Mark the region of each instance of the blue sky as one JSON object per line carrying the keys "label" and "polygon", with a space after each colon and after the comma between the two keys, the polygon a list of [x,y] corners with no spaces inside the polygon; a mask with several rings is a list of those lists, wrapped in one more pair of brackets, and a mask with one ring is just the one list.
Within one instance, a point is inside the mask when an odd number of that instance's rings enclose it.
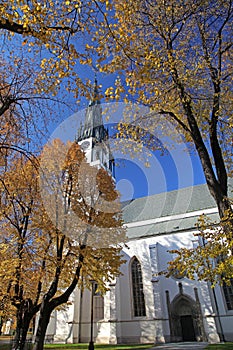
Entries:
{"label": "blue sky", "polygon": [[[184,169],[182,182],[179,182],[179,175],[175,163],[170,155],[160,155],[159,152],[155,152],[157,160],[159,165],[156,172],[156,166],[152,169],[144,169],[138,166],[134,161],[135,160],[118,162],[120,166],[116,166],[116,175],[117,187],[121,194],[121,201],[128,200],[135,198],[142,197],[167,191],[177,190],[176,189],[205,183],[204,177],[198,157],[194,155],[191,156],[193,173],[190,175],[190,168],[188,172]],[[152,176],[152,180],[148,180],[147,172],[151,172]]]}
{"label": "blue sky", "polygon": [[[116,154],[116,179],[117,187],[122,194],[122,200],[126,200],[139,197],[172,190],[197,184],[205,182],[198,157],[193,154],[191,155],[187,149],[183,149],[179,145],[177,151],[170,150],[165,154],[161,156],[160,151],[151,152],[150,163],[150,167],[145,167],[143,160],[138,159],[137,155],[127,154],[123,152]],[[67,139],[74,139],[80,120],[83,109],[87,107],[89,101],[84,98],[77,104],[75,98],[71,95],[69,96],[66,92],[67,102],[70,104],[71,108],[64,106],[58,104],[56,112],[59,116],[57,121],[51,123],[50,127],[51,135],[57,128],[61,128],[63,136],[65,132]],[[102,85],[102,91],[105,91],[108,87],[113,86],[117,75],[109,75],[97,73],[98,84]],[[84,66],[77,63],[76,68],[79,72],[82,79],[90,79],[94,85],[95,70],[87,66]],[[78,114],[78,118],[70,119],[70,117],[75,110]],[[58,96],[63,94],[65,90],[65,80],[61,87],[61,92]],[[65,125],[67,120],[69,120],[69,130],[67,131]],[[112,120],[110,119],[107,124],[115,121],[115,115]],[[17,37],[17,40],[21,41],[22,37]],[[69,136],[72,128],[72,137]],[[44,50],[43,55],[48,55]],[[13,43],[17,44],[15,38]],[[119,121],[119,115],[116,120]],[[183,144],[183,148],[187,147]]]}
{"label": "blue sky", "polygon": [[[143,145],[142,151],[139,155],[135,152],[130,151],[135,147],[135,142],[125,147],[126,140],[121,144],[117,144],[115,138],[110,139],[110,143],[113,154],[116,161],[116,182],[117,188],[121,194],[122,201],[140,197],[147,196],[176,189],[200,184],[205,182],[199,159],[195,154],[194,150],[190,151],[190,146],[183,142],[181,136],[179,143],[164,136],[156,134],[158,139],[164,145],[165,151],[162,156],[159,150],[155,151],[151,151],[147,145]],[[79,107],[76,113],[63,120],[57,127],[51,137],[59,137],[65,142],[68,140],[74,141],[81,120],[83,121],[85,117],[85,108]],[[115,132],[110,130],[115,127],[111,124],[120,120],[123,113],[124,108],[126,108],[124,103],[112,103],[106,104],[102,103],[103,115],[110,113],[109,121],[104,124],[110,131],[110,135]],[[84,101],[84,106],[88,106],[88,101]],[[146,167],[145,160],[150,160]]]}
{"label": "blue sky", "polygon": [[[152,154],[149,168],[146,168],[143,163],[135,156],[131,157],[130,152],[127,155],[119,153],[114,155],[117,164],[116,169],[116,181],[117,187],[122,195],[121,200],[126,200],[168,191],[176,190],[176,189],[200,184],[205,182],[199,159],[194,150],[190,153],[190,148],[183,141],[180,145],[176,145],[172,140],[170,145],[168,141],[167,147],[167,152],[162,156],[160,151],[150,152]],[[77,116],[69,116],[70,110],[67,110],[67,114],[63,114],[63,120],[69,117],[68,131],[61,131],[67,133],[67,139],[74,139],[74,133],[78,128],[81,119],[84,119],[85,109],[88,105],[89,101],[82,97],[80,104],[75,104],[75,100],[71,96],[71,103],[77,112]],[[108,75],[101,73],[97,73],[98,84],[101,86],[100,93],[105,91],[108,87],[113,86],[117,75]],[[94,82],[96,71],[87,66],[83,66],[77,65],[77,69],[81,70],[83,79],[87,78]],[[113,114],[106,123],[105,116],[102,117],[109,128],[111,123],[119,122],[119,114],[123,114],[121,112]],[[69,136],[70,128],[73,134],[70,138]],[[102,104],[105,105],[104,100],[101,100]]]}

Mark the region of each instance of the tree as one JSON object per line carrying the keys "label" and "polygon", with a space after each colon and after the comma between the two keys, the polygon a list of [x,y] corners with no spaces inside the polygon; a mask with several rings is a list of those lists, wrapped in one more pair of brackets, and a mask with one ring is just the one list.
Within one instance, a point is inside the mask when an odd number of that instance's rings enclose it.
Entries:
{"label": "tree", "polygon": [[0,276],[0,281],[2,293],[2,301],[5,307],[5,312],[9,318],[10,313],[16,310],[16,332],[13,347],[23,349],[26,339],[28,328],[33,317],[39,309],[38,307],[41,290],[41,281],[45,268],[46,252],[50,245],[49,228],[44,225],[44,230],[47,233],[42,236],[39,227],[34,225],[33,219],[38,214],[43,222],[43,212],[37,186],[38,178],[36,168],[33,163],[18,155],[1,177],[0,183],[1,195],[1,245],[3,257],[0,264],[1,273]]}
{"label": "tree", "polygon": [[73,92],[76,97],[87,93],[90,97],[91,81],[82,77],[82,70],[77,67],[77,63],[91,63],[91,59],[85,52],[83,43],[88,38],[90,27],[95,21],[99,11],[94,2],[90,1],[83,2],[79,0],[57,2],[52,0],[48,3],[44,2],[29,2],[21,1],[16,5],[14,1],[4,1],[0,11],[0,27],[3,40],[3,44],[7,43],[15,55],[22,47],[27,58],[32,58],[32,66],[38,74],[35,79],[37,93],[50,93],[56,95],[63,80],[66,81],[65,89]]}
{"label": "tree", "polygon": [[[90,280],[95,279],[98,283],[100,290],[106,290],[106,284],[114,276],[119,275],[119,268],[122,262],[121,257],[121,248],[120,243],[124,242],[124,231],[120,214],[120,206],[115,201],[118,197],[112,178],[102,169],[98,170],[86,163],[83,152],[76,143],[64,146],[59,140],[54,140],[52,145],[46,146],[42,155],[41,165],[42,191],[44,205],[55,229],[55,236],[56,248],[55,263],[52,281],[42,299],[34,349],[38,350],[43,349],[43,343],[51,313],[55,308],[66,302],[77,285],[83,280],[86,286],[90,288]],[[59,292],[58,286],[63,275],[66,281]]]}
{"label": "tree", "polygon": [[[56,113],[61,117],[63,107],[73,111],[78,97],[90,92],[90,82],[87,78],[87,88],[79,75],[76,64],[78,60],[86,60],[85,55],[79,41],[86,29],[90,23],[92,10],[87,6],[79,1],[66,1],[58,3],[54,0],[47,3],[19,1],[16,5],[14,1],[3,1],[0,10],[0,40],[2,50],[0,60],[1,64],[0,73],[0,113],[1,117],[0,132],[0,154],[3,164],[11,153],[11,149],[21,152],[38,150],[38,141],[44,140],[45,134],[49,127],[51,121],[54,122]],[[71,101],[70,92],[74,93],[76,101]],[[64,79],[65,81],[62,90],[61,85]],[[75,42],[79,43],[75,48]]]}
{"label": "tree", "polygon": [[230,230],[232,233],[232,213],[223,218],[224,222],[217,225],[202,214],[197,223],[198,233],[194,236],[198,236],[199,244],[196,248],[189,249],[185,248],[181,248],[178,250],[172,250],[171,253],[176,254],[175,260],[168,262],[168,269],[165,271],[161,271],[160,274],[169,277],[178,271],[179,275],[190,279],[194,279],[198,277],[199,280],[210,281],[214,286],[218,281],[222,284],[231,285],[232,277],[232,270],[233,258],[231,253],[233,248],[233,242],[231,238],[231,233],[226,235],[226,230]]}
{"label": "tree", "polygon": [[[103,15],[99,20],[98,27],[93,35],[94,44],[86,50],[93,50],[99,54],[99,69],[107,73],[119,72],[115,88],[111,90],[110,97],[119,99],[122,94],[150,107],[151,111],[148,116],[138,117],[137,122],[141,128],[153,134],[157,126],[162,125],[161,130],[165,130],[172,136],[172,130],[166,130],[166,120],[170,121],[185,138],[188,143],[194,146],[199,157],[205,177],[208,188],[216,203],[226,237],[225,242],[230,242],[232,238],[232,209],[229,197],[228,176],[232,175],[232,114],[232,28],[233,7],[232,2],[219,0],[214,2],[207,0],[194,2],[173,0],[165,1],[112,1],[104,7],[99,2],[99,8]],[[219,250],[216,249],[216,257],[219,257]],[[227,249],[231,251],[230,244]]]}
{"label": "tree", "polygon": [[67,302],[69,297],[77,285],[83,281],[84,285],[90,288],[90,279],[94,279],[98,282],[100,290],[104,291],[108,282],[114,276],[119,275],[119,268],[122,262],[120,243],[125,241],[120,212],[120,207],[116,200],[118,196],[112,178],[102,169],[97,170],[86,163],[84,155],[76,143],[64,145],[61,141],[55,140],[52,145],[45,147],[41,156],[40,177],[37,170],[31,162],[17,158],[1,181],[1,222],[2,230],[1,241],[2,253],[0,281],[3,299],[8,299],[10,305],[15,306],[17,323],[14,347],[23,350],[29,325],[33,317],[39,310],[39,320],[35,342],[35,349],[42,349],[47,327],[51,313],[55,308]]}
{"label": "tree", "polygon": [[23,57],[23,53],[19,50],[17,58],[12,56],[5,48],[5,51],[0,57],[1,66],[0,71],[0,153],[1,173],[4,172],[5,166],[19,153],[23,154],[37,166],[35,156],[41,148],[42,143],[47,135],[52,122],[58,119],[58,107],[65,107],[65,98],[61,99],[50,96],[42,92],[37,94],[37,84],[36,79],[37,75],[36,64],[29,58],[27,59]]}
{"label": "tree", "polygon": [[[30,68],[28,60],[18,57],[10,60],[6,66],[6,59],[1,57],[0,88],[0,157],[1,167],[0,171],[1,203],[0,209],[2,234],[1,243],[5,251],[5,258],[1,265],[1,275],[3,295],[3,311],[9,315],[9,305],[16,308],[17,325],[16,329],[15,346],[23,348],[30,322],[32,318],[38,310],[38,304],[40,293],[40,282],[38,274],[45,261],[36,262],[31,259],[33,250],[42,260],[41,249],[48,249],[47,244],[38,246],[38,229],[32,228],[32,217],[40,212],[41,222],[45,223],[42,217],[41,203],[37,183],[37,173],[39,165],[38,159],[32,151],[36,152],[41,145],[41,138],[45,137],[49,123],[48,119],[51,111],[47,102],[51,103],[52,99],[44,94],[39,95],[35,91],[35,72]],[[34,278],[29,278],[26,273],[32,268]],[[31,263],[30,267],[24,265],[22,261],[27,261]],[[30,294],[30,287],[35,293]],[[12,274],[15,276],[12,281]]]}

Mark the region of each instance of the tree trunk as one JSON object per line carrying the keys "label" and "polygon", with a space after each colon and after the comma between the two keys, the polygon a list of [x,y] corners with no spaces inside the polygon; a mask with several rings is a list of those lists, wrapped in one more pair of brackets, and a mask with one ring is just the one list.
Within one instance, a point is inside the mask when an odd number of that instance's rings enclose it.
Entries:
{"label": "tree trunk", "polygon": [[25,347],[27,339],[28,330],[29,330],[30,323],[35,315],[38,311],[39,309],[39,305],[33,306],[32,301],[29,299],[22,301],[17,311],[17,317],[16,334],[12,345],[12,349],[22,350],[26,348]]}
{"label": "tree trunk", "polygon": [[[60,275],[56,275],[54,281],[53,281],[49,290],[45,295],[40,307],[39,321],[36,333],[35,344],[34,342],[33,350],[43,350],[47,327],[49,323],[50,317],[53,310],[57,307],[67,302],[71,294],[74,290],[79,280],[81,268],[84,258],[82,254],[80,254],[79,259],[79,263],[77,267],[75,272],[74,277],[69,286],[64,292],[64,293],[58,296],[59,297],[54,297],[57,290],[57,287]],[[82,245],[80,250],[85,249],[86,245]]]}
{"label": "tree trunk", "polygon": [[176,61],[173,55],[173,43],[170,37],[167,43],[168,51],[168,58],[171,65],[171,75],[178,92],[188,124],[189,129],[181,122],[179,123],[186,133],[188,129],[198,154],[202,167],[208,188],[217,205],[219,214],[221,219],[225,216],[226,212],[232,213],[232,209],[228,197],[227,199],[228,194],[227,171],[218,137],[218,129],[217,131],[220,106],[220,83],[218,79],[218,74],[216,75],[212,66],[209,66],[210,72],[210,76],[212,80],[214,90],[212,111],[209,123],[210,125],[209,130],[209,134],[212,156],[213,154],[213,165],[211,161],[211,155],[207,148],[196,118],[193,112],[192,100],[190,98],[189,93],[186,92],[183,82],[179,75],[176,65]]}
{"label": "tree trunk", "polygon": [[25,348],[27,337],[27,335],[31,319],[32,319],[33,316],[34,315],[29,313],[22,318],[22,315],[17,316],[17,321],[16,334],[12,345],[12,349],[22,350]]}
{"label": "tree trunk", "polygon": [[52,314],[53,308],[52,310],[49,304],[51,303],[44,301],[41,307],[40,312],[38,326],[36,331],[35,344],[34,342],[33,350],[43,350],[46,333],[47,327],[49,323],[51,312]]}

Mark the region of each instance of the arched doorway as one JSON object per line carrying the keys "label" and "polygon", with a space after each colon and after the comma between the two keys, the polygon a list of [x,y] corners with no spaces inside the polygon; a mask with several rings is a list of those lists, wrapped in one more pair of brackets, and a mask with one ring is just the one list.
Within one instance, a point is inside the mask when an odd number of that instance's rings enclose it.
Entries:
{"label": "arched doorway", "polygon": [[183,341],[196,341],[195,331],[194,326],[193,318],[192,314],[187,314],[189,315],[181,315],[180,317],[180,321]]}
{"label": "arched doorway", "polygon": [[191,300],[188,296],[180,295],[174,299],[171,305],[171,319],[173,326],[173,333],[177,341],[196,341],[198,333],[197,324],[197,315],[195,306],[195,302]]}
{"label": "arched doorway", "polygon": [[169,315],[169,319],[171,336],[171,341],[199,341],[204,340],[205,336],[202,321],[201,311],[197,301],[193,300],[189,295],[183,294],[182,287],[179,294],[175,297],[170,304],[169,298],[169,294],[167,294],[167,303]]}

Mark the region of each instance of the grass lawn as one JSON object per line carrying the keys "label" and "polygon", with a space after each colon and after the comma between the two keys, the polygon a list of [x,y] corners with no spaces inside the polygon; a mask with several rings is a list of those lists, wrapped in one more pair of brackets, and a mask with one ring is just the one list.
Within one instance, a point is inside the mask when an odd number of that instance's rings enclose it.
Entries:
{"label": "grass lawn", "polygon": [[[152,347],[154,345],[152,344],[148,344],[122,345],[104,344],[106,345],[100,344],[95,344],[95,349],[102,350],[125,350],[148,349]],[[76,349],[81,350],[87,350],[88,348],[88,344],[55,344],[57,345],[52,344],[48,344],[43,348],[50,350],[72,350]]]}
{"label": "grass lawn", "polygon": [[[152,344],[148,344],[122,345],[111,345],[95,344],[95,349],[100,350],[133,350],[148,349],[156,345]],[[45,349],[50,350],[76,350],[74,349],[81,350],[87,350],[88,348],[88,344],[47,344],[46,346],[45,344]],[[205,350],[233,350],[233,343],[228,342],[230,343],[220,344],[216,344],[208,345]],[[1,347],[0,350],[2,350]]]}
{"label": "grass lawn", "polygon": [[[148,344],[122,345],[113,345],[105,344],[107,345],[99,344],[95,344],[95,349],[98,350],[134,350],[147,349],[151,348],[154,344]],[[46,344],[44,347],[45,350],[88,350],[88,344]],[[9,350],[10,348],[10,343],[6,344],[0,343],[0,350]],[[29,350],[29,346],[28,349],[26,350]]]}
{"label": "grass lawn", "polygon": [[[107,345],[95,344],[95,349],[100,350],[134,350],[139,349],[137,350],[144,349],[148,349],[156,345],[152,344],[147,344],[127,345]],[[81,350],[87,350],[88,348],[88,344],[59,344],[53,345],[55,344],[48,344],[50,345],[45,345],[45,349],[50,350],[76,350],[74,349]],[[233,343],[228,342],[230,343],[220,344],[216,344],[208,345],[205,350],[233,350]]]}
{"label": "grass lawn", "polygon": [[209,350],[223,350],[221,349],[228,350],[233,350],[233,343],[231,342],[227,342],[229,343],[219,344],[212,344],[207,346],[206,349]]}
{"label": "grass lawn", "polygon": [[[95,344],[95,349],[98,350],[133,350],[148,349],[154,346],[154,344],[150,344],[120,345],[111,345]],[[46,344],[44,347],[45,350],[88,350],[88,344]],[[233,350],[233,343],[228,342],[230,343],[220,344],[213,344],[209,345],[204,349],[209,350]],[[0,342],[0,350],[10,350],[10,343],[6,344],[7,343],[4,344]],[[29,346],[28,349],[26,350],[29,350]]]}

